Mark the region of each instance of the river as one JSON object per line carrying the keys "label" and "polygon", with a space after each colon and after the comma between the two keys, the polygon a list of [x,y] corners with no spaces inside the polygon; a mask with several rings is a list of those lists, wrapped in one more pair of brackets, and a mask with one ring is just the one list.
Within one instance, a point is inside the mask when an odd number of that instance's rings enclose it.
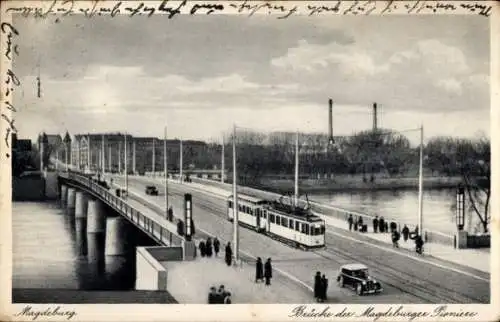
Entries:
{"label": "river", "polygon": [[[133,290],[135,286],[135,253],[132,248],[127,256],[104,256],[104,234],[87,234],[85,230],[86,223],[80,219],[75,220],[73,216],[66,215],[66,210],[61,207],[58,202],[13,202],[12,206],[13,242],[13,288],[42,288],[92,290]],[[150,240],[136,232],[133,237],[135,245],[153,244]]]}
{"label": "river", "polygon": [[[308,196],[310,200],[329,204],[343,208],[372,215],[384,216],[385,219],[391,219],[402,224],[410,224],[414,225],[418,224],[418,192],[413,190],[402,190],[398,191],[377,191],[365,192],[313,194]],[[438,231],[447,234],[453,234],[457,231],[456,224],[456,215],[455,211],[456,197],[456,191],[453,189],[441,189],[439,190],[424,190],[423,199],[423,223],[424,229]],[[480,223],[476,213],[466,204],[465,229],[471,232],[478,232],[482,231],[478,224]]]}

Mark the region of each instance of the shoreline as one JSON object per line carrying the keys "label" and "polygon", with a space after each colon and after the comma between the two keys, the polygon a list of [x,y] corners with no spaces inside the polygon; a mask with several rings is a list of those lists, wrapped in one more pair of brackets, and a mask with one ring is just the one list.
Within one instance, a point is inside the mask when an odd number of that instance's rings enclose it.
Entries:
{"label": "shoreline", "polygon": [[[344,192],[343,193],[382,191],[401,190],[418,190],[418,178],[377,178],[375,183],[365,182],[361,180],[345,178],[341,178],[337,180],[320,179],[320,180],[309,179],[299,180],[300,192],[309,194],[318,193],[324,194]],[[269,179],[263,178],[259,182],[244,184],[250,187],[258,189],[270,191],[282,194],[287,194],[294,190],[294,181],[286,179]],[[463,179],[459,177],[428,177],[423,179],[423,185],[424,189],[454,189]]]}

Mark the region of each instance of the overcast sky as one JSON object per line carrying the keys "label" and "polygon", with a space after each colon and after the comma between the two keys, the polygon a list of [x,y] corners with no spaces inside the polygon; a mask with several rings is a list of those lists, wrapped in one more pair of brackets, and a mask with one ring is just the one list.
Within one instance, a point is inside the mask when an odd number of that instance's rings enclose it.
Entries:
{"label": "overcast sky", "polygon": [[[20,57],[14,61],[14,71],[22,83],[22,90],[17,91],[15,101],[18,112],[16,121],[20,137],[35,137],[42,129],[49,133],[79,133],[126,130],[133,135],[162,137],[164,124],[168,125],[169,137],[204,139],[218,137],[235,123],[239,126],[261,130],[299,130],[309,132],[328,132],[328,97],[334,100],[334,135],[348,134],[371,127],[372,121],[371,106],[374,101],[379,105],[379,126],[399,130],[417,127],[424,123],[426,137],[437,135],[475,136],[480,133],[490,135],[489,60],[489,20],[479,16],[396,16],[292,17],[283,21],[259,15],[251,17],[218,15],[214,16],[178,16],[170,20],[163,16],[130,18],[124,17],[86,19],[82,17],[68,17],[57,23],[52,19],[36,19],[15,18],[14,23],[19,32]],[[42,98],[36,98],[36,80],[38,60],[42,82]],[[408,135],[412,141],[419,139],[416,133]]]}

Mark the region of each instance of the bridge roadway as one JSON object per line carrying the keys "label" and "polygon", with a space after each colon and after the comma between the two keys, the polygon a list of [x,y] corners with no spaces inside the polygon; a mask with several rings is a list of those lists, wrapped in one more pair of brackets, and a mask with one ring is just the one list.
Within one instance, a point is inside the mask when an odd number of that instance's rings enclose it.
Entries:
{"label": "bridge roadway", "polygon": [[[291,275],[304,285],[312,286],[314,272],[320,271],[328,276],[330,283],[328,294],[331,302],[338,303],[490,303],[490,291],[489,274],[470,269],[437,259],[427,260],[417,260],[402,252],[396,252],[389,248],[374,244],[370,241],[357,240],[357,236],[342,235],[328,227],[326,235],[326,249],[314,251],[303,251],[292,248],[248,229],[240,228],[240,250],[264,258],[271,257],[275,267]],[[232,240],[232,224],[225,218],[226,210],[225,201],[222,197],[169,181],[169,200],[177,213],[182,209],[182,195],[190,192],[193,196],[194,215],[196,226],[225,240]],[[369,267],[372,275],[383,284],[384,291],[379,295],[358,297],[352,290],[337,286],[335,278],[340,265],[351,262],[361,262]],[[145,177],[129,177],[129,190],[143,196],[149,202],[164,209],[164,195],[161,187],[159,196],[144,195],[145,186],[149,184],[162,185],[158,180]],[[114,175],[114,182],[123,185],[124,179]]]}

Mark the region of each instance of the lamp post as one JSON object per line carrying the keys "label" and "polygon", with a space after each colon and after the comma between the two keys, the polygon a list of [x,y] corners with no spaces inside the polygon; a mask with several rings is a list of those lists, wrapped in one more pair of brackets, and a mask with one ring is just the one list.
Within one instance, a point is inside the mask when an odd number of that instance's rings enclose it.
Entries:
{"label": "lamp post", "polygon": [[232,144],[233,152],[233,206],[233,232],[234,254],[234,258],[236,266],[239,258],[239,215],[238,211],[239,209],[238,205],[237,188],[237,178],[236,155],[236,125],[234,125],[233,130],[233,140]]}
{"label": "lamp post", "polygon": [[222,137],[222,143],[221,160],[221,183],[224,183],[224,179],[225,165],[225,161],[224,144],[224,137]]}
{"label": "lamp post", "polygon": [[424,232],[423,227],[423,136],[424,134],[423,129],[423,125],[421,125],[420,130],[420,139],[419,160],[419,184],[418,195],[419,205],[418,209],[419,229],[420,234],[423,236]]}
{"label": "lamp post", "polygon": [[181,138],[180,141],[180,150],[179,163],[179,167],[180,171],[179,174],[180,174],[179,178],[179,182],[182,183],[183,181],[183,142]]}
{"label": "lamp post", "polygon": [[105,136],[106,135],[102,134],[101,141],[101,162],[102,174],[106,173],[105,172]]}
{"label": "lamp post", "polygon": [[456,222],[458,230],[461,231],[464,229],[465,213],[465,190],[464,186],[461,184],[457,187],[456,196]]}
{"label": "lamp post", "polygon": [[299,133],[297,130],[296,137],[296,142],[295,161],[295,187],[294,206],[296,207],[298,206],[299,192],[298,184],[299,170]]}
{"label": "lamp post", "polygon": [[128,197],[128,156],[127,151],[128,153],[127,144],[127,133],[125,133],[124,144],[124,156],[125,162],[124,160],[125,177],[126,195],[127,199]]}
{"label": "lamp post", "polygon": [[167,126],[165,126],[164,129],[164,170],[165,190],[165,204],[166,208],[165,215],[167,219],[168,217],[169,204],[168,195],[168,169],[167,148]]}

